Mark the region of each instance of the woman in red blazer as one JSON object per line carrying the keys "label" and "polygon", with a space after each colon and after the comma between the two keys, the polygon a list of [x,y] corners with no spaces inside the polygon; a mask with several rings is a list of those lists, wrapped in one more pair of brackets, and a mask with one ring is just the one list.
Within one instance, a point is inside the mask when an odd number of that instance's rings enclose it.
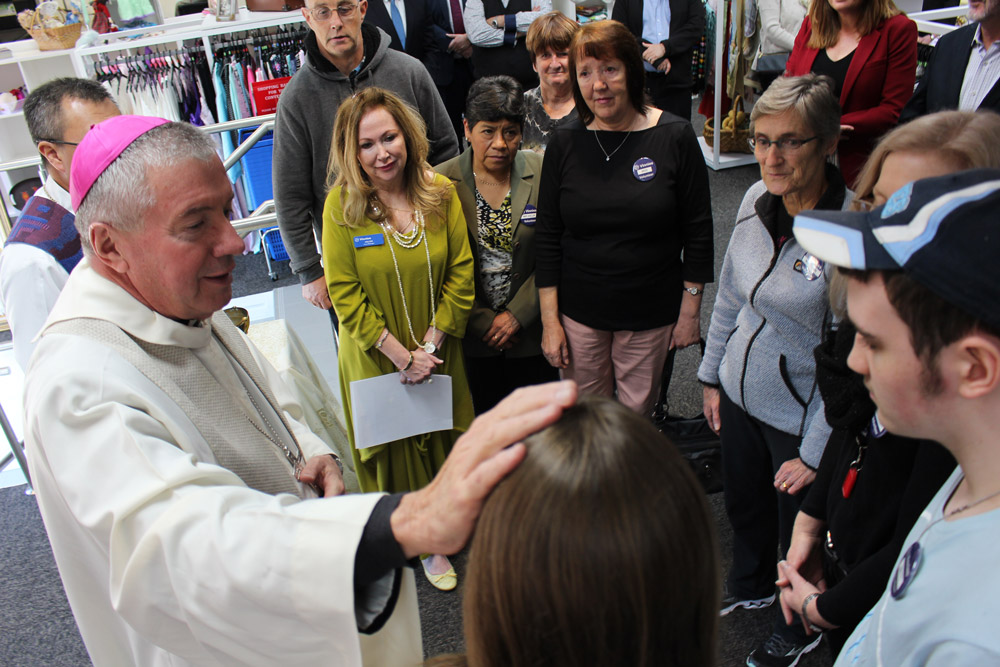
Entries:
{"label": "woman in red blazer", "polygon": [[842,109],[841,123],[844,131],[838,151],[840,167],[846,183],[851,186],[878,139],[897,124],[900,112],[913,93],[915,79],[917,52],[917,30],[915,24],[899,11],[892,0],[813,0],[796,38],[785,71],[785,76],[796,76],[811,72],[832,76]]}

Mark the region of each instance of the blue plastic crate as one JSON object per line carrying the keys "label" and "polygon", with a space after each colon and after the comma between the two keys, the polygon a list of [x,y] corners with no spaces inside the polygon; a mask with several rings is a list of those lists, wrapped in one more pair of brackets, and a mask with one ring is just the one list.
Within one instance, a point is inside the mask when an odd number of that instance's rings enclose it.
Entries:
{"label": "blue plastic crate", "polygon": [[268,253],[272,260],[279,261],[284,261],[290,259],[286,251],[278,227],[272,227],[261,231],[262,237]]}
{"label": "blue plastic crate", "polygon": [[[243,171],[243,178],[247,199],[247,204],[253,211],[263,202],[273,198],[272,173],[273,145],[273,133],[269,132],[250,149],[241,160]],[[239,131],[240,144],[257,128],[246,128]]]}

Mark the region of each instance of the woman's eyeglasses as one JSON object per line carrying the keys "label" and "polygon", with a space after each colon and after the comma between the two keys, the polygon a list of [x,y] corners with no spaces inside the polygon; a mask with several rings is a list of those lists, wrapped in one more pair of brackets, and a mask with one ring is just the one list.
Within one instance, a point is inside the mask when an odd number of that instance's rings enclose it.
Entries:
{"label": "woman's eyeglasses", "polygon": [[764,136],[748,137],[748,142],[751,149],[763,152],[767,152],[771,146],[775,146],[780,152],[794,152],[800,149],[804,145],[818,138],[817,136],[802,139],[790,137],[776,140],[771,140]]}

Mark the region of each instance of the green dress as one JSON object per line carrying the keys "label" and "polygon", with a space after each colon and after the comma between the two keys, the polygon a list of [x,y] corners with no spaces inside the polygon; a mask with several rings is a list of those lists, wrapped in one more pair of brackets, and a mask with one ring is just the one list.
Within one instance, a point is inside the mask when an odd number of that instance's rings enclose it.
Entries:
{"label": "green dress", "polygon": [[[431,323],[426,251],[423,244],[411,249],[402,248],[385,235],[381,227],[370,221],[363,227],[350,227],[336,222],[343,219],[339,187],[330,192],[325,202],[322,246],[326,278],[330,296],[340,323],[339,378],[354,463],[362,492],[402,492],[418,489],[428,484],[440,468],[459,434],[467,429],[473,418],[473,408],[463,359],[461,342],[474,299],[474,263],[461,204],[453,187],[443,220],[428,215],[426,241],[429,245],[436,306],[436,328],[447,334],[441,350],[436,354],[445,362],[434,371],[452,377],[454,430],[429,433],[360,450],[355,446],[349,383],[398,371],[391,361],[374,347],[384,327],[409,350],[417,347],[410,335],[388,242],[393,244],[414,334],[421,340]],[[385,240],[383,244],[355,249],[354,237],[380,235]],[[436,182],[449,180],[437,175]]]}

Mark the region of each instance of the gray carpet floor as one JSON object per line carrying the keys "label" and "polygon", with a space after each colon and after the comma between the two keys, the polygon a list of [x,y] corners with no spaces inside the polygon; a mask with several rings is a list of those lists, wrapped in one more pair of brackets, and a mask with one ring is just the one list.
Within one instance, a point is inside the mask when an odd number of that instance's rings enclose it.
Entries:
{"label": "gray carpet floor", "polygon": [[[24,487],[0,490],[0,664],[20,667],[89,665],[89,661],[77,631],[58,576],[34,497],[23,494]],[[417,578],[425,653],[430,656],[462,650],[461,591],[445,593],[436,590],[418,573]],[[756,166],[709,173],[715,224],[716,267],[721,265],[738,208],[746,189],[759,178]],[[722,620],[719,642],[719,665],[741,666],[749,652],[769,634],[775,609],[748,612],[740,609]],[[701,411],[701,390],[694,377],[699,358],[696,349],[679,352],[669,398],[672,414],[696,415]],[[290,273],[287,262],[277,263],[279,278],[275,283],[269,279],[262,255],[240,258],[234,288],[234,296],[257,293],[296,282]],[[710,496],[724,562],[728,566],[731,538],[722,503],[722,494]],[[803,667],[825,666],[833,663],[824,645],[798,662]],[[703,312],[703,333],[707,330],[716,288],[708,285]],[[464,552],[453,559],[461,581],[466,559]],[[695,131],[699,133],[703,119],[695,118]]]}

